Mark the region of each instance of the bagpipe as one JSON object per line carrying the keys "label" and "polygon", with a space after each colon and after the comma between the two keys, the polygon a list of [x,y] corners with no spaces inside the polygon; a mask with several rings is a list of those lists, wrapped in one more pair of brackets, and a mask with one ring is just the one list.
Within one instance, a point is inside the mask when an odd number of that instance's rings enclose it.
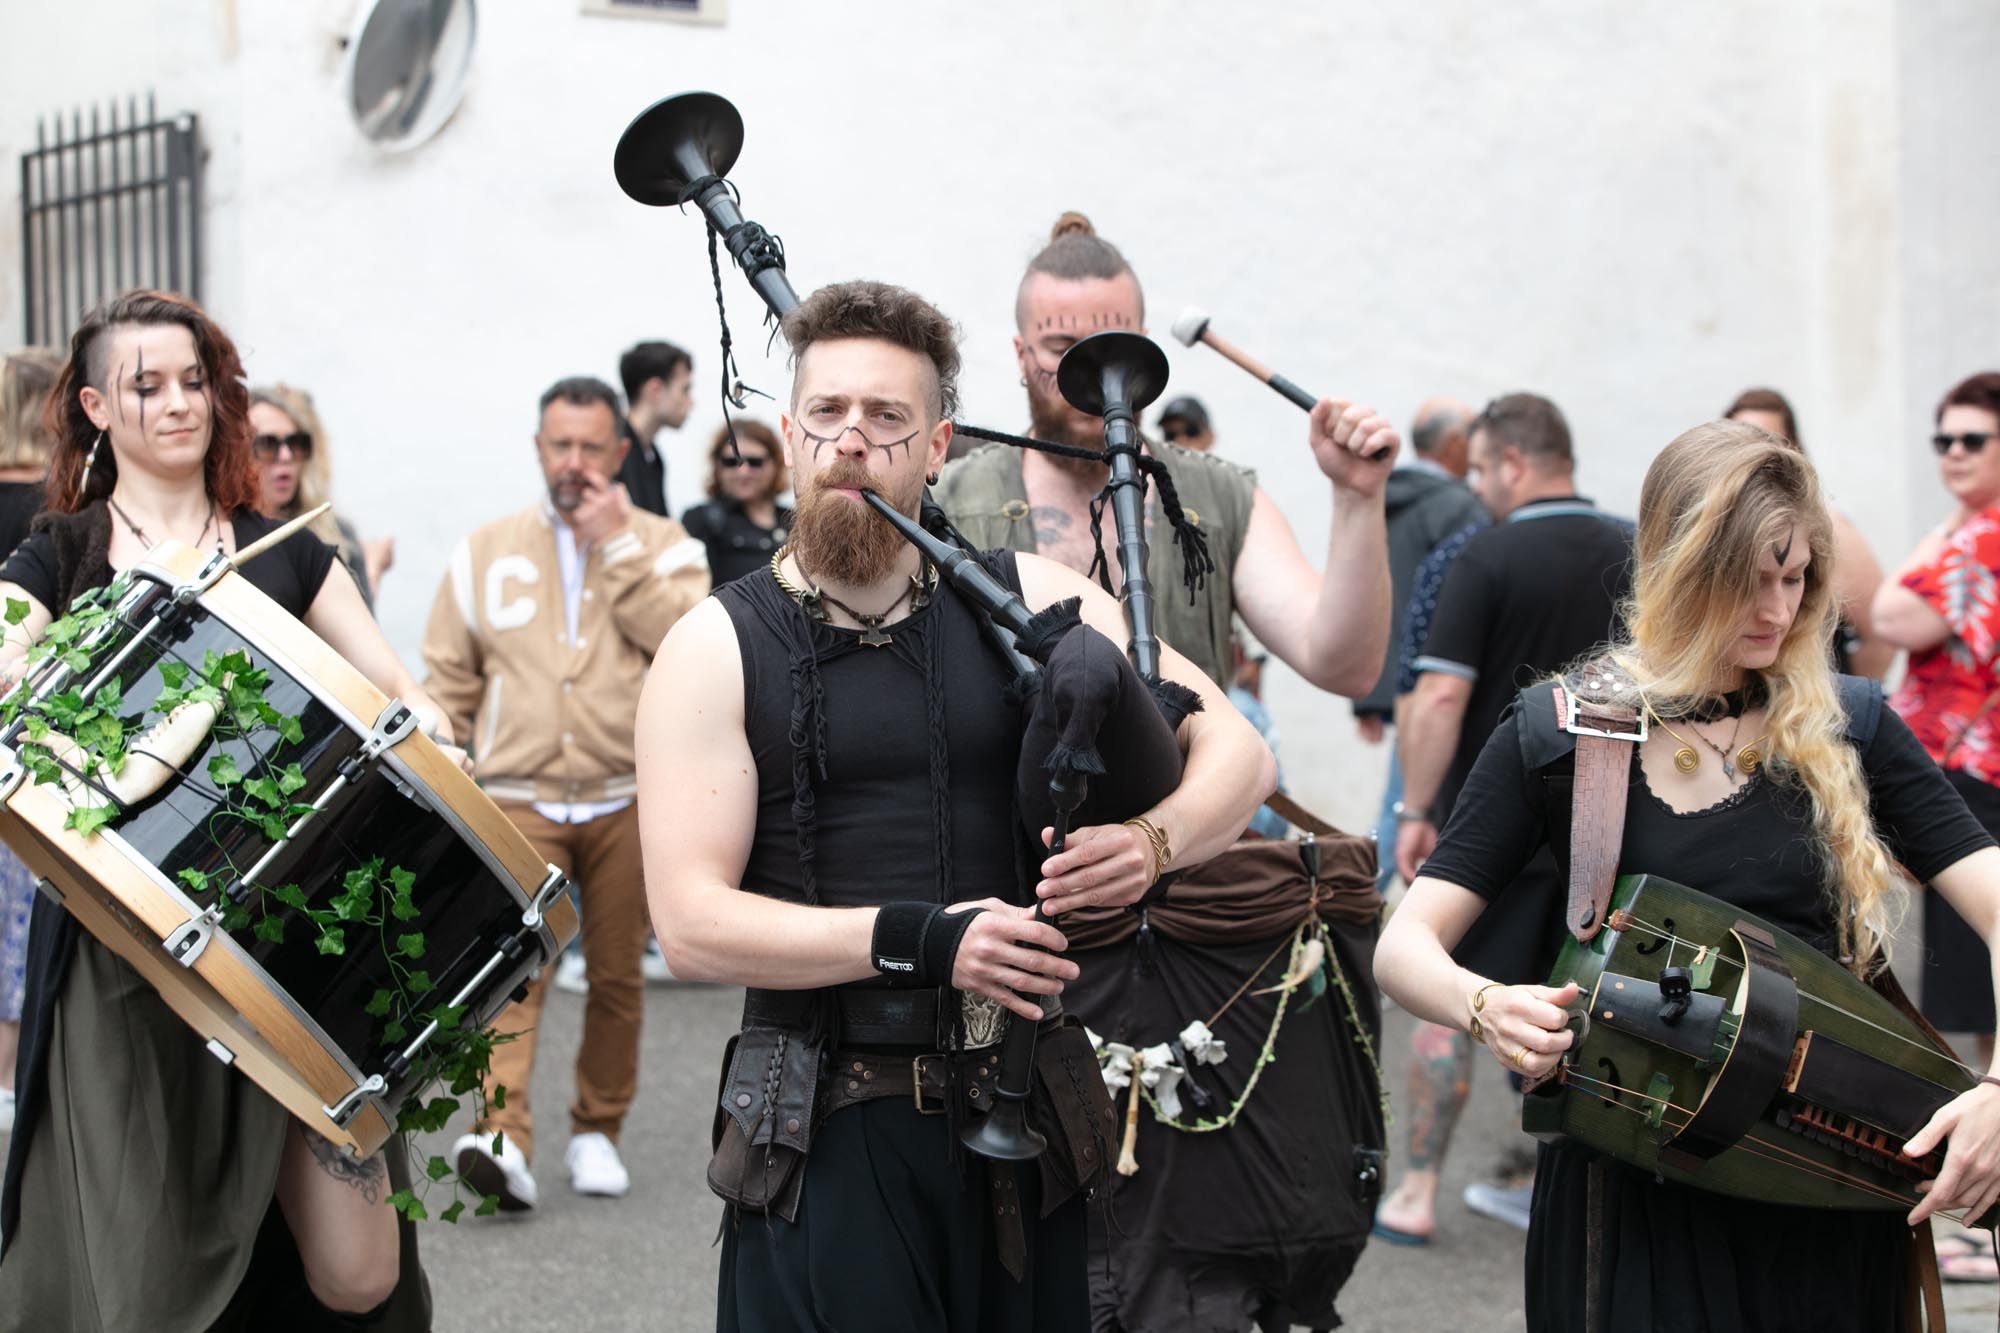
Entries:
{"label": "bagpipe", "polygon": [[[1160,678],[1151,588],[1146,576],[1145,485],[1136,415],[1165,389],[1168,363],[1158,347],[1138,334],[1107,331],[1082,340],[1067,350],[1058,372],[1059,386],[1073,404],[1104,419],[1123,584],[1121,595],[1131,626],[1130,656],[1082,622],[1074,600],[1033,613],[992,574],[926,495],[918,516],[904,515],[876,494],[864,493],[871,506],[941,571],[947,585],[977,609],[990,641],[1014,672],[1011,691],[1024,708],[1024,737],[1015,786],[1024,835],[1039,844],[1042,828],[1054,828],[1053,855],[1073,827],[1116,823],[1151,808],[1178,786],[1183,766],[1176,728],[1201,702],[1193,692]],[[714,94],[696,91],[658,101],[632,121],[618,142],[613,165],[619,184],[634,200],[651,206],[696,206],[706,219],[720,305],[720,281],[714,247],[719,239],[774,318],[781,318],[800,303],[786,273],[783,247],[767,230],[744,216],[727,175],[742,150],[745,127],[733,104]],[[1047,1141],[1026,1119],[1037,1026],[1009,1023],[991,1112],[965,1128],[964,1143],[975,1152],[1000,1160],[1027,1160],[1042,1153]],[[723,332],[723,394],[731,396],[727,324]]]}
{"label": "bagpipe", "polygon": [[[1641,875],[1616,880],[1601,930],[1565,939],[1548,984],[1577,983],[1581,992],[1568,1024],[1576,1039],[1551,1072],[1529,1085],[1522,1127],[1543,1138],[1567,1136],[1623,1162],[1680,1183],[1753,1200],[1837,1209],[1909,1210],[1922,1199],[1915,1185],[1938,1176],[1943,1153],[1910,1158],[1903,1148],[1939,1108],[1980,1081],[1916,1015],[1806,943],[1738,908],[1660,877]],[[1998,1208],[1967,1224],[1991,1228],[2000,1217]]]}

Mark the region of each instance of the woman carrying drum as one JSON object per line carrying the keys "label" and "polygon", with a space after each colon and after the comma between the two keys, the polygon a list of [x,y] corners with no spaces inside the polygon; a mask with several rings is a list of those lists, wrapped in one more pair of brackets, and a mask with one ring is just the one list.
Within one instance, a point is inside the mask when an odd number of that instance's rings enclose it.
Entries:
{"label": "woman carrying drum", "polygon": [[[1867,976],[1882,966],[1900,896],[1891,861],[1941,892],[1984,939],[2000,929],[2000,852],[1871,682],[1833,674],[1828,644],[1836,623],[1832,524],[1809,462],[1754,426],[1719,421],[1687,431],[1653,461],[1642,490],[1629,637],[1570,679],[1629,685],[1651,733],[1633,747],[1617,873],[1662,875],[1765,918]],[[1528,1325],[1532,1330],[1891,1329],[1905,1327],[1910,1227],[1942,1209],[1978,1215],[2000,1198],[2000,1087],[1985,1081],[1943,1107],[1905,1147],[1915,1157],[1943,1145],[1945,1167],[1910,1216],[1756,1203],[1659,1180],[1564,1140],[1541,1147],[1526,1259]],[[1574,752],[1533,769],[1522,742],[1559,734],[1549,685],[1526,690],[1485,747],[1432,857],[1384,933],[1375,962],[1383,989],[1420,1018],[1474,1032],[1510,1072],[1546,1075],[1574,1041],[1564,1026],[1576,987],[1500,986],[1453,964],[1448,952],[1530,855],[1547,842],[1568,862],[1566,806]]]}
{"label": "woman carrying drum", "polygon": [[[139,975],[44,898],[35,905],[18,1119],[0,1198],[0,1329],[113,1329],[428,1328],[429,1301],[411,1239],[386,1200],[394,1188],[384,1155],[353,1162],[299,1124],[251,1081],[220,1063]],[[235,552],[280,526],[257,513],[244,368],[230,339],[199,307],[179,296],[135,290],[90,313],[75,333],[51,411],[59,423],[45,506],[32,534],[0,569],[0,596],[27,602],[30,612],[0,647],[0,686],[23,675],[26,646],[80,593],[102,585],[168,537],[202,550]],[[446,725],[391,649],[331,547],[303,530],[244,564],[242,574],[388,693]]]}

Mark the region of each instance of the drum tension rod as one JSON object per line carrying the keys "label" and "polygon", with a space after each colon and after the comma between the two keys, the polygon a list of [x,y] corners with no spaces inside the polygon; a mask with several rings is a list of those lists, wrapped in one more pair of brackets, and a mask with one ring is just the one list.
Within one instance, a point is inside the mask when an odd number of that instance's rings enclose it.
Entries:
{"label": "drum tension rod", "polygon": [[344,1129],[356,1116],[365,1102],[385,1094],[388,1090],[388,1084],[381,1074],[373,1074],[346,1094],[335,1105],[322,1105],[322,1110],[334,1124]]}

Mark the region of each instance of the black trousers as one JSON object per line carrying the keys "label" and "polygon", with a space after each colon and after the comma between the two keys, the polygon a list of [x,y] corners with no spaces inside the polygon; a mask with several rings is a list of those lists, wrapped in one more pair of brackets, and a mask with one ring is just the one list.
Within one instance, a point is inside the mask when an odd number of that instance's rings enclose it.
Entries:
{"label": "black trousers", "polygon": [[1038,1168],[1032,1163],[1003,1165],[1016,1173],[1028,1257],[1019,1283],[1000,1265],[993,1245],[987,1161],[967,1154],[962,1169],[952,1164],[946,1118],[920,1115],[908,1100],[888,1098],[846,1107],[819,1126],[808,1160],[797,1222],[731,1208],[724,1223],[717,1323],[719,1333],[1075,1333],[1086,1333],[1089,1319],[1084,1202],[1072,1197],[1043,1219]]}

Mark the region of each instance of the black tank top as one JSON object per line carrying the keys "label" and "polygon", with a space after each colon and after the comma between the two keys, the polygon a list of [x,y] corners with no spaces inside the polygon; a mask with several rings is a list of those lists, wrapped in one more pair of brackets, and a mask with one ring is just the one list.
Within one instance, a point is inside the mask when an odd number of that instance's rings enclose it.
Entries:
{"label": "black tank top", "polygon": [[[1020,711],[1004,695],[1011,673],[987,642],[974,609],[943,585],[927,605],[893,627],[890,645],[863,646],[859,632],[812,621],[764,567],[715,591],[734,624],[742,660],[745,730],[758,773],[757,827],[741,887],[776,898],[805,901],[798,822],[794,817],[794,657],[805,634],[817,663],[826,772],[811,771],[811,820],[816,901],[823,906],[870,906],[898,900],[940,901],[943,881],[934,813],[927,667],[935,637],[948,777],[943,789],[950,830],[951,902],[991,897],[1026,902],[1016,860],[1027,849],[1014,814],[1013,786],[1023,727]],[[995,576],[1018,592],[1019,578],[1012,553],[994,552],[985,559]],[[811,753],[811,735],[796,738]]]}

